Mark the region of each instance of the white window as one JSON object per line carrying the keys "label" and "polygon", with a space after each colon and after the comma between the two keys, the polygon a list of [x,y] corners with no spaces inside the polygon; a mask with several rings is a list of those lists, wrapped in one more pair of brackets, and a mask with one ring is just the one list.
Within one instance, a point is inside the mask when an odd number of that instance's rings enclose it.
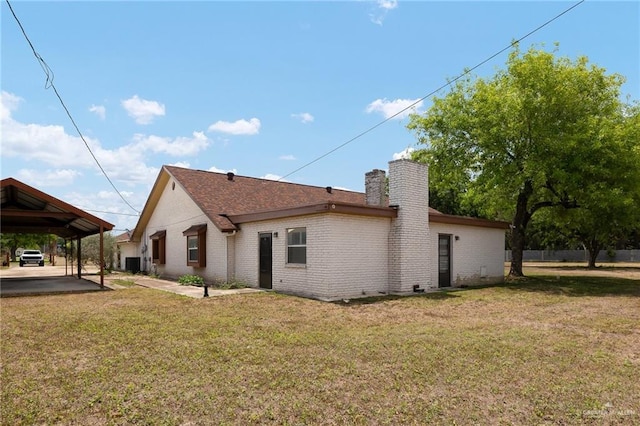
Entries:
{"label": "white window", "polygon": [[187,239],[187,265],[195,267],[206,267],[206,233],[207,227],[206,223],[201,225],[195,225],[182,232]]}
{"label": "white window", "polygon": [[198,253],[198,237],[197,235],[195,236],[189,236],[187,237],[188,255],[188,262],[198,262],[199,258]]}
{"label": "white window", "polygon": [[306,228],[289,228],[287,231],[287,264],[306,264]]}

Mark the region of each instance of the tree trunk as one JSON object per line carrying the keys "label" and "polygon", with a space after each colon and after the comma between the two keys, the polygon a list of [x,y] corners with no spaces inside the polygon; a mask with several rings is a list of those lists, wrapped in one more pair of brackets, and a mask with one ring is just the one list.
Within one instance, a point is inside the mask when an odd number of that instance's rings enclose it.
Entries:
{"label": "tree trunk", "polygon": [[518,196],[515,213],[512,225],[511,243],[512,257],[509,276],[514,277],[523,277],[523,253],[526,242],[526,227],[531,216],[527,209],[528,201],[530,196],[533,192],[533,187],[531,181],[526,181],[522,190]]}
{"label": "tree trunk", "polygon": [[511,241],[512,255],[509,276],[516,277],[520,277],[524,276],[523,271],[523,253],[525,245],[525,238],[524,227],[515,225],[512,230]]}
{"label": "tree trunk", "polygon": [[589,250],[588,263],[588,268],[590,269],[594,269],[597,267],[596,264],[596,259],[600,251],[599,249],[597,250]]}
{"label": "tree trunk", "polygon": [[588,241],[583,243],[588,252],[588,269],[596,269],[596,260],[598,255],[602,248],[602,245],[600,244],[595,240]]}

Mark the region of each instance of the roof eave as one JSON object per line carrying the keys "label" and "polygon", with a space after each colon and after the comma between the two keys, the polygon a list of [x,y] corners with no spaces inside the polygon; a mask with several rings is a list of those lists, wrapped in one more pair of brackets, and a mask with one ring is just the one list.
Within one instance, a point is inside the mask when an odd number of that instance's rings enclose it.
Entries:
{"label": "roof eave", "polygon": [[439,213],[440,214],[433,214],[429,215],[429,222],[463,225],[499,229],[509,229],[510,225],[508,222],[498,221],[486,219],[476,218],[461,216],[451,215]]}
{"label": "roof eave", "polygon": [[392,218],[397,216],[397,210],[392,208],[351,204],[345,203],[324,202],[324,203],[316,204],[263,212],[229,215],[227,217],[232,223],[237,224],[290,217],[326,213],[332,213]]}

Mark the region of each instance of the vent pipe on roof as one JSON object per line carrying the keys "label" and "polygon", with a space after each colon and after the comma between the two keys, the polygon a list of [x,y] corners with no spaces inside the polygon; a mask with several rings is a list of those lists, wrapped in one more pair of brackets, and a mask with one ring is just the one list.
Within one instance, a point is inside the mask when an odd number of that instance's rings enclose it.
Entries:
{"label": "vent pipe on roof", "polygon": [[233,172],[228,172],[227,175],[227,177],[229,181],[233,181],[234,180],[234,176],[235,176]]}
{"label": "vent pipe on roof", "polygon": [[330,195],[332,192],[332,188],[331,186],[327,186],[326,189],[326,190]]}

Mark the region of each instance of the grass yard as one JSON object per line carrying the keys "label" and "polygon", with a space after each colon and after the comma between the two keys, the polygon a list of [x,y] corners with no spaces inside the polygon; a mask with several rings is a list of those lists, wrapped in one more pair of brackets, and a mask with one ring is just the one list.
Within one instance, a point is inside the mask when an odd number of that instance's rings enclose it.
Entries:
{"label": "grass yard", "polygon": [[194,299],[134,286],[113,292],[2,299],[1,418],[4,425],[35,424],[95,425],[112,424],[186,425],[309,424],[381,425],[416,424],[522,424],[640,424],[640,280],[619,278],[556,276],[539,276],[505,285],[407,297],[333,304],[268,293]]}

